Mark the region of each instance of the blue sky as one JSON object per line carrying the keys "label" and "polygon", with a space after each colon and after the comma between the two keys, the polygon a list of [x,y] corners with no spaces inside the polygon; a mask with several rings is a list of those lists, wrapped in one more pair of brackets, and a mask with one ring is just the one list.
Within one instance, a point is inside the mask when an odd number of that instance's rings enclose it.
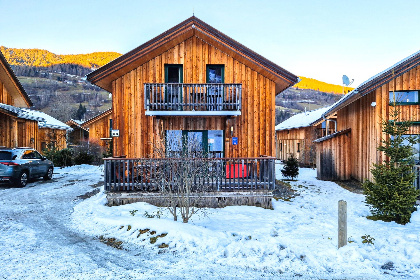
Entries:
{"label": "blue sky", "polygon": [[0,45],[17,48],[34,48],[45,49],[58,54],[75,54],[99,51],[113,51],[125,53],[190,17],[194,12],[197,17],[270,60],[297,75],[309,77],[340,85],[343,74],[355,79],[355,86],[367,79],[420,49],[420,36],[419,32],[420,20],[420,0],[381,1],[377,0],[356,0],[348,1],[334,0],[240,1],[216,0],[200,1],[175,0],[171,1],[85,0],[57,1],[0,0]]}

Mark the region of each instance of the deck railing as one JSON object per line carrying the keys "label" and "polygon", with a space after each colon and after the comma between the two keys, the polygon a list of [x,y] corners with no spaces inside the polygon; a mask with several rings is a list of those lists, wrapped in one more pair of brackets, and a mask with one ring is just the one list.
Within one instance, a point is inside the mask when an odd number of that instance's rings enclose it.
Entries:
{"label": "deck railing", "polygon": [[167,111],[178,111],[178,114],[195,111],[210,112],[219,111],[226,115],[237,115],[241,109],[241,102],[242,84],[236,84],[211,83],[203,84],[169,83],[144,83],[144,104],[147,113],[157,115]]}
{"label": "deck railing", "polygon": [[169,179],[179,173],[175,172],[171,168],[178,162],[194,164],[199,161],[202,167],[207,172],[197,172],[194,176],[193,181],[205,185],[206,191],[225,191],[274,189],[275,183],[275,157],[260,157],[258,158],[223,158],[199,159],[193,158],[189,159],[181,158],[143,158],[139,159],[111,158],[104,159],[105,169],[105,190],[113,192],[136,191],[154,191],[159,192],[162,178]]}

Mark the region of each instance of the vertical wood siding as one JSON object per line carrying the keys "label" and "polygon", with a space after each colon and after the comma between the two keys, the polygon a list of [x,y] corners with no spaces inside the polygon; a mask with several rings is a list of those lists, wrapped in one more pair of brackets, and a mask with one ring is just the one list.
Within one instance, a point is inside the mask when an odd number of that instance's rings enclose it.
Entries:
{"label": "vertical wood siding", "polygon": [[66,130],[53,129],[49,128],[39,128],[38,133],[38,139],[37,143],[36,148],[38,151],[42,152],[42,144],[43,142],[47,144],[55,142],[55,147],[60,150],[66,148],[67,148],[66,135]]}
{"label": "vertical wood siding", "polygon": [[[0,146],[13,147],[18,147],[16,146],[25,147],[31,147],[35,148],[38,140],[38,124],[36,121],[26,120],[17,119],[8,115],[0,113]],[[34,138],[34,143],[31,143],[31,138]]]}
{"label": "vertical wood siding", "polygon": [[[367,179],[372,179],[370,171],[372,164],[382,162],[383,158],[382,153],[378,152],[376,149],[380,142],[381,138],[386,136],[382,133],[381,126],[381,119],[389,120],[389,113],[393,108],[389,103],[389,92],[395,90],[420,90],[420,68],[419,66],[407,72],[401,76],[394,79],[382,86],[364,96],[337,112],[338,130],[343,130],[351,127],[351,137],[350,156],[352,164],[351,169],[351,176],[360,181]],[[402,105],[397,107],[401,112],[401,119],[415,121],[420,121],[420,105]],[[420,127],[416,125],[411,128],[410,133],[416,134],[420,132]],[[376,102],[376,107],[371,106],[372,102]]]}
{"label": "vertical wood siding", "polygon": [[0,81],[0,103],[11,105],[14,105],[13,99],[12,97],[8,92],[5,86],[1,80]]}
{"label": "vertical wood siding", "polygon": [[[120,137],[114,138],[114,156],[125,155],[129,157],[146,157],[152,154],[153,146],[162,139],[165,129],[187,129],[206,130],[219,129],[225,131],[225,157],[257,157],[261,155],[275,156],[274,113],[275,85],[273,81],[263,76],[254,70],[234,59],[215,47],[196,37],[191,37],[158,56],[152,58],[144,64],[113,81],[112,85],[113,91],[114,129],[119,129]],[[145,115],[143,83],[164,83],[164,68],[164,64],[183,64],[183,83],[206,83],[206,64],[221,64],[225,65],[224,83],[242,83],[242,115],[234,118],[218,117],[164,117],[158,118]],[[238,137],[238,145],[231,145],[231,136]],[[231,125],[233,129],[233,135],[231,135]]]}
{"label": "vertical wood siding", "polygon": [[103,147],[107,146],[106,145],[106,141],[99,139],[102,138],[109,138],[110,136],[110,119],[112,119],[112,114],[107,115],[109,116],[105,116],[89,124],[89,140],[90,142],[94,142],[98,144]]}
{"label": "vertical wood siding", "polygon": [[324,141],[316,143],[316,152],[317,178],[321,180],[349,180],[351,177],[351,170],[352,162],[350,159],[351,136],[352,132],[348,131],[347,132],[338,134]]}

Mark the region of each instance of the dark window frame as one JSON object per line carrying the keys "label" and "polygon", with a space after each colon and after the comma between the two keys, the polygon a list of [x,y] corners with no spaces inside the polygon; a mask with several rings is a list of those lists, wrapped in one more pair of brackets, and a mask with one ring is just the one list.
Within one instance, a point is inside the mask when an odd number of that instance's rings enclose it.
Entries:
{"label": "dark window frame", "polygon": [[396,91],[389,91],[389,96],[388,94],[389,99],[389,103],[391,106],[395,104],[394,103],[393,96],[397,96],[398,94],[398,93],[417,92],[417,102],[411,102],[397,101],[396,100],[395,105],[416,105],[420,104],[420,90],[400,90]]}

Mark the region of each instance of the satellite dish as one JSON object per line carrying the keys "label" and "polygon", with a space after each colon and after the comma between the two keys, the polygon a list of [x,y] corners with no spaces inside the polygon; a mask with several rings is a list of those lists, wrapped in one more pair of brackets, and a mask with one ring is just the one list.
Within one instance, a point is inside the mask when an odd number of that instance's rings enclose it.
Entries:
{"label": "satellite dish", "polygon": [[343,85],[348,86],[350,86],[354,81],[354,80],[353,78],[350,82],[350,79],[345,75],[344,74],[342,78],[343,82]]}

